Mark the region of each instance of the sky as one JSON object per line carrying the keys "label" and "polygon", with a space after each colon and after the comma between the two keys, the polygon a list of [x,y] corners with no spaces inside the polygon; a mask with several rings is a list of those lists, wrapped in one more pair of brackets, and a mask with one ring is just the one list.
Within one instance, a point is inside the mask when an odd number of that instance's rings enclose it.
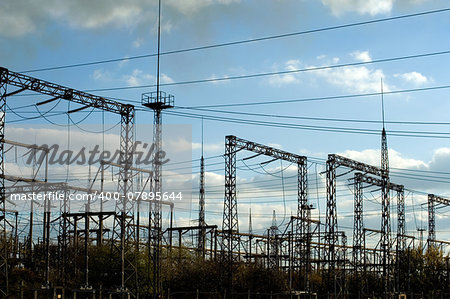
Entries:
{"label": "sky", "polygon": [[[310,199],[316,208],[312,215],[323,217],[325,211],[324,162],[328,154],[334,153],[379,166],[382,119],[381,88],[383,92],[392,181],[406,186],[407,220],[408,233],[415,234],[418,227],[426,226],[426,193],[448,196],[450,157],[449,85],[450,13],[448,1],[439,0],[322,0],[312,1],[272,0],[162,0],[160,63],[162,90],[175,96],[175,108],[163,112],[163,123],[187,126],[192,129],[192,162],[183,165],[184,170],[192,173],[192,199],[189,210],[179,210],[178,224],[193,223],[196,218],[199,163],[203,127],[204,154],[206,159],[207,222],[220,224],[223,201],[223,156],[225,135],[231,135],[308,156]],[[137,109],[136,124],[153,123],[153,113],[140,105],[142,93],[156,90],[156,58],[157,44],[157,1],[133,0],[68,1],[64,0],[5,0],[0,3],[0,66],[41,79],[135,105]],[[242,160],[252,154],[238,153],[238,197],[241,230],[247,231],[248,209],[252,209],[254,230],[262,231],[269,226],[273,208],[280,223],[295,209],[295,167],[277,162],[266,165],[263,158]],[[67,111],[75,107],[62,102],[55,105],[29,106],[47,98],[26,92],[8,99],[6,139],[22,138],[13,129],[43,124],[57,127],[68,123]],[[70,115],[73,122],[89,126],[105,123],[112,126],[118,122],[118,116],[85,111]],[[351,227],[351,188],[346,176],[339,180],[345,195],[338,205],[338,213],[342,210],[342,226]],[[450,223],[446,218],[450,209],[442,207],[437,214],[438,238],[449,239]],[[368,216],[368,226],[379,228],[378,205],[372,204],[373,215]],[[51,109],[47,118],[28,119]],[[370,200],[377,202],[379,195],[369,194]],[[67,133],[66,127],[60,127],[62,139]],[[262,184],[269,178],[273,184]]]}

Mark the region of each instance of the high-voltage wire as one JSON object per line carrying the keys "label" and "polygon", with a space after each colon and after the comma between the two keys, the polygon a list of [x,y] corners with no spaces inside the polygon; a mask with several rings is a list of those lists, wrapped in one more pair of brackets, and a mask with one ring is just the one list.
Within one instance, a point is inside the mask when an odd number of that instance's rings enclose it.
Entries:
{"label": "high-voltage wire", "polygon": [[134,56],[110,59],[102,60],[58,66],[27,70],[25,71],[21,71],[21,73],[29,73],[63,69],[87,66],[116,62],[126,61],[145,58],[156,57],[159,55],[166,55],[184,53],[230,46],[258,42],[275,39],[279,39],[289,37],[335,30],[353,27],[377,23],[397,20],[421,16],[446,12],[450,11],[450,8],[444,8],[442,9],[434,10],[385,18],[381,18],[372,20],[339,25],[315,29],[268,36],[250,39],[222,43],[188,48],[157,53],[146,54]]}
{"label": "high-voltage wire", "polygon": [[[327,132],[349,133],[356,134],[379,135],[378,130],[354,128],[346,128],[326,126],[314,126],[295,124],[289,123],[273,122],[252,120],[237,118],[221,117],[190,113],[184,113],[171,111],[166,113],[170,115],[199,119],[203,118],[209,120],[232,123],[246,124],[270,127],[293,129],[297,129]],[[389,136],[407,137],[428,138],[441,138],[445,139],[450,138],[450,132],[432,132],[410,131],[400,131],[397,133],[390,133]]]}
{"label": "high-voltage wire", "polygon": [[[199,110],[199,111],[214,112],[228,114],[240,114],[250,116],[255,116],[279,118],[321,121],[345,122],[366,123],[378,123],[381,121],[375,120],[366,120],[350,119],[296,116],[257,113],[241,112],[212,109],[209,108],[241,107],[245,106],[270,105],[275,104],[281,104],[305,102],[316,101],[323,101],[356,98],[375,96],[379,96],[380,92],[376,92],[372,93],[367,93],[343,95],[295,99],[274,100],[255,102],[246,102],[226,104],[190,106],[175,106],[176,109]],[[450,85],[444,85],[438,86],[420,88],[389,91],[383,94],[396,94],[418,92],[437,90],[446,89],[450,88]],[[426,125],[450,125],[450,122],[436,122],[414,121],[386,121],[386,123],[397,124]],[[23,108],[34,107],[35,104],[28,105],[11,108],[7,111],[12,111]],[[65,115],[67,111],[56,111],[51,116]],[[22,120],[32,120],[40,117],[30,117],[20,116]],[[140,101],[128,100],[121,99],[120,102],[139,103],[140,105]],[[136,111],[142,111],[149,112],[146,109],[136,108]],[[35,113],[35,111],[22,111],[19,113]],[[86,111],[81,111],[78,113],[89,113]],[[19,120],[14,120],[11,122],[16,122]],[[97,113],[102,111],[93,111]],[[22,96],[20,94],[14,96]]]}
{"label": "high-voltage wire", "polygon": [[[225,81],[246,79],[288,74],[299,73],[323,70],[327,70],[339,68],[360,66],[397,61],[429,57],[441,55],[449,54],[450,50],[449,50],[435,52],[418,54],[379,59],[375,60],[331,65],[290,70],[258,73],[251,74],[247,75],[231,76],[216,78],[201,79],[164,83],[159,84],[159,86],[168,86],[187,85],[203,83],[208,83],[221,81]],[[89,89],[85,92],[96,92],[111,91],[135,89],[152,88],[156,87],[158,85],[152,84],[147,85],[128,86],[94,89]]]}
{"label": "high-voltage wire", "polygon": [[[250,112],[234,111],[213,109],[190,107],[185,107],[177,106],[178,109],[191,110],[207,112],[238,115],[261,117],[275,118],[292,119],[306,120],[319,121],[342,122],[357,123],[368,123],[379,124],[383,122],[379,120],[348,119],[336,118],[314,117],[300,116],[284,115],[261,113],[254,113]],[[385,123],[390,124],[396,124],[419,125],[450,125],[450,122],[436,122],[414,121],[385,121]]]}

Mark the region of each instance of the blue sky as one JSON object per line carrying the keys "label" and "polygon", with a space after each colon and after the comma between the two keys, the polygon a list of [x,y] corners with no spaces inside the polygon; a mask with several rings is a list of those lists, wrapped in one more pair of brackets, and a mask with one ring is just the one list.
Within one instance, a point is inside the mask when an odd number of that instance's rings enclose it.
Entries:
{"label": "blue sky", "polygon": [[[201,139],[201,122],[200,118],[185,117],[187,113],[204,115],[205,156],[212,157],[222,154],[225,135],[234,135],[312,157],[324,159],[328,153],[340,153],[378,166],[381,136],[239,124],[208,119],[229,117],[241,120],[262,121],[313,126],[381,130],[381,123],[348,122],[343,120],[381,120],[381,95],[260,105],[209,108],[220,112],[185,109],[200,106],[318,98],[379,93],[381,77],[384,83],[387,132],[407,131],[401,134],[423,135],[422,131],[445,133],[442,138],[422,138],[389,135],[388,140],[392,168],[447,172],[450,164],[449,88],[411,92],[389,93],[395,91],[449,86],[449,53],[380,63],[369,63],[378,60],[450,51],[450,10],[417,16],[267,40],[161,56],[161,82],[170,84],[161,89],[174,95],[176,107],[163,116],[163,123],[192,125],[193,159],[198,159]],[[4,0],[0,5],[0,65],[17,72],[156,53],[157,1],[132,0],[106,1]],[[348,0],[297,1],[237,0],[163,0],[161,52],[164,52],[331,27],[449,8],[447,0],[382,0],[378,1]],[[87,66],[26,73],[32,76],[82,90],[94,90],[125,87],[121,90],[92,91],[96,94],[139,105],[141,94],[156,89],[152,87],[142,88],[138,86],[155,84],[156,64],[155,56]],[[448,195],[448,179],[438,178],[446,184],[417,179],[422,173],[415,173],[415,179],[400,177],[392,180],[407,185],[411,189]],[[177,85],[173,83],[195,80],[225,78],[263,73],[305,69],[366,61],[360,65],[241,79]],[[21,115],[36,116],[35,108],[13,108],[34,103],[44,98],[37,96],[23,96],[9,99],[9,106]],[[207,165],[207,186],[222,183],[221,165]],[[152,123],[152,113],[142,110],[137,112],[137,123]],[[85,121],[90,124],[99,124],[100,113],[94,113]],[[245,180],[254,179],[259,175],[243,171],[239,178]],[[221,193],[209,195],[217,201],[216,210],[220,211]],[[67,123],[66,115],[51,118],[56,122]],[[408,124],[391,122],[428,122],[448,124]],[[107,115],[107,123],[117,123],[116,116]],[[329,120],[292,119],[292,117],[325,118]],[[19,120],[18,116],[8,113],[7,121]],[[273,205],[279,215],[283,213],[283,205]],[[238,113],[269,114],[273,117],[237,114]],[[67,103],[57,106],[58,111],[67,111]],[[46,123],[41,119],[16,124]],[[448,173],[425,173],[448,178]],[[222,162],[221,158],[210,158],[211,164]],[[212,223],[221,216],[210,214]],[[260,219],[260,227],[264,226],[268,219]],[[198,169],[194,167],[194,182],[197,178]],[[273,172],[281,165],[271,165]],[[72,117],[82,119],[84,113]],[[264,206],[269,215],[272,208]],[[405,170],[398,170],[400,176]]]}

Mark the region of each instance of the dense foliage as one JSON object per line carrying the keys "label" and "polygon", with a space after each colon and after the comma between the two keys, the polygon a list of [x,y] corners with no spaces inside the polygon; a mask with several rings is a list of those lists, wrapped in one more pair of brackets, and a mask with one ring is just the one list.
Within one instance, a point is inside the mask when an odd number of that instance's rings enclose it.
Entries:
{"label": "dense foliage", "polygon": [[[380,273],[367,272],[363,273],[355,273],[348,269],[344,272],[331,273],[326,270],[314,268],[306,281],[304,273],[296,271],[289,272],[288,269],[270,269],[264,266],[264,259],[249,263],[237,263],[233,268],[233,292],[245,295],[249,290],[253,295],[272,294],[287,294],[292,290],[305,290],[307,284],[310,290],[320,296],[334,293],[336,289],[347,292],[352,297],[361,294],[380,296],[384,287]],[[224,271],[225,267],[220,261],[220,255],[215,259],[202,260],[196,252],[183,249],[172,248],[172,250],[163,249],[161,269],[163,294],[166,298],[169,292],[172,297],[182,297],[187,294],[199,294],[203,297],[221,297],[227,288],[227,278]],[[409,249],[402,253],[392,268],[398,290],[404,293],[413,293],[436,298],[450,294],[449,274],[449,258],[438,248],[430,247],[424,252],[419,249]],[[9,259],[9,288],[13,298],[18,298],[20,293],[26,298],[31,297],[33,290],[40,289],[45,281],[45,248],[39,245],[34,247],[33,253],[20,257]],[[51,245],[49,260],[50,269],[49,274],[50,287],[64,286],[67,294],[85,284],[84,267],[85,263],[84,248],[73,244],[67,250],[67,261],[63,262],[61,253],[56,245]],[[99,292],[115,289],[120,283],[120,252],[112,250],[110,245],[89,246],[89,285]],[[127,281],[127,286],[131,289],[138,289],[142,295],[151,294],[151,285],[152,269],[147,250],[142,248],[138,253],[131,249],[125,258],[137,265],[137,276]]]}

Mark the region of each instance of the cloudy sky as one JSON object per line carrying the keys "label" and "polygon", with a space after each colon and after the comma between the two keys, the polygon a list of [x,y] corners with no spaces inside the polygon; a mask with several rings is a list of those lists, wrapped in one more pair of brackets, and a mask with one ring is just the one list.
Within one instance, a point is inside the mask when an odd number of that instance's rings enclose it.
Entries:
{"label": "cloudy sky", "polygon": [[[204,118],[204,145],[207,168],[208,222],[220,224],[223,195],[223,164],[224,136],[234,135],[310,157],[310,199],[315,204],[317,216],[326,212],[322,170],[327,154],[338,153],[378,166],[381,124],[381,78],[383,82],[386,124],[393,181],[407,187],[408,232],[413,234],[426,218],[425,193],[434,193],[449,197],[450,138],[449,97],[450,12],[448,2],[443,0],[300,0],[162,0],[161,75],[162,89],[175,96],[175,108],[164,114],[164,123],[192,125],[193,195],[192,211],[179,214],[178,223],[185,223],[196,218],[195,193],[201,144],[201,118]],[[157,1],[141,0],[58,1],[54,0],[5,0],[0,3],[0,65],[14,71],[137,105],[137,123],[151,123],[154,116],[140,105],[141,93],[155,91],[157,36]],[[251,154],[239,153],[238,161],[241,198],[240,214],[241,228],[246,231],[248,208],[252,208],[255,228],[262,230],[269,222],[274,208],[280,220],[295,207],[295,182],[289,186],[288,177],[295,175],[295,169],[281,163],[261,164],[264,160],[241,160]],[[47,98],[29,93],[8,99],[7,127],[54,123],[67,124],[67,111],[75,107],[63,102],[35,107],[31,105]],[[80,125],[102,123],[102,113],[85,111],[70,116],[74,122],[83,121]],[[340,181],[345,195],[341,203],[342,216],[351,214],[351,187],[344,176]],[[442,238],[450,226],[444,218],[450,209],[439,209],[437,222]],[[105,114],[105,123],[113,125],[119,121],[117,116]],[[270,193],[260,183],[271,179]],[[371,226],[377,228],[380,219],[376,215]],[[47,111],[46,118],[29,119]],[[376,201],[379,194],[366,195]],[[269,202],[261,205],[264,195]]]}

